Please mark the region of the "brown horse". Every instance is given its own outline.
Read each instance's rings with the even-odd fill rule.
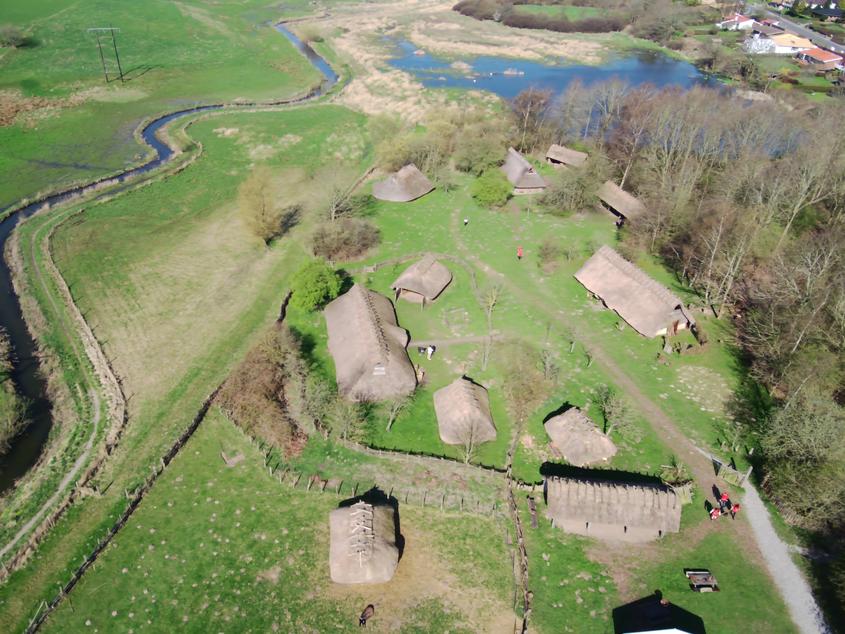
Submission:
[[[359,626],[362,627],[366,626],[367,621],[374,615],[375,609],[373,604],[368,604],[359,617]]]

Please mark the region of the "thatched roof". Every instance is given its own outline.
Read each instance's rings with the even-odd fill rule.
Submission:
[[[428,301],[433,301],[445,288],[451,282],[452,278],[450,271],[430,254],[426,254],[423,258],[406,269],[391,286],[402,297],[411,301],[421,301],[423,298]]]
[[[463,445],[471,438],[474,444],[495,440],[496,430],[491,416],[487,391],[488,390],[463,377],[434,393],[434,404],[440,436],[445,444]]]
[[[607,460],[616,454],[617,450],[613,442],[603,433],[596,426],[578,407],[572,407],[565,412],[548,420],[544,426],[553,446],[559,451],[566,461],[575,466],[582,466]]]
[[[505,163],[501,168],[512,185],[517,189],[541,189],[546,187],[546,183],[542,177],[538,174],[532,164],[513,148],[509,148]]]
[[[632,219],[642,214],[645,210],[643,203],[611,181],[606,181],[599,189],[597,193],[600,200],[618,214],[626,219]]]
[[[339,392],[347,398],[357,401],[377,401],[411,393],[416,387],[416,374],[406,351],[409,339],[408,332],[398,326],[393,306],[390,300],[356,283],[349,291],[327,305],[324,312],[328,331],[328,349],[334,359]]]
[[[567,532],[599,538],[636,542],[648,541],[662,536],[669,532],[678,532],[680,527],[681,503],[672,489],[661,485],[619,483],[597,480],[551,477],[546,479],[546,491],[548,514],[556,526]]]
[[[557,144],[552,144],[546,154],[547,159],[566,165],[577,167],[583,166],[586,162],[588,158],[588,154]]]
[[[434,186],[426,176],[412,163],[403,167],[397,172],[382,181],[373,184],[373,197],[383,200],[398,202],[408,202],[421,197],[433,190]]]
[[[396,541],[396,510],[388,504],[372,505],[362,500],[352,505],[335,509],[330,514],[330,572],[332,580],[337,583],[349,584],[362,583],[385,583],[392,578],[399,561],[399,551]]]
[[[694,319],[685,312],[682,301],[667,289],[606,245],[599,248],[575,274],[575,278],[591,292],[601,298],[607,307],[613,310],[643,336],[652,337],[664,334],[672,329],[676,321],[680,329],[694,324]]]

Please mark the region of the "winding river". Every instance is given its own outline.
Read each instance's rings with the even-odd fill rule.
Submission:
[[[8,452],[0,458],[0,493],[7,491],[36,464],[47,441],[53,422],[51,406],[46,393],[46,383],[39,371],[36,344],[25,323],[18,298],[13,289],[11,271],[5,258],[0,257],[0,326],[6,330],[10,342],[13,365],[11,375],[19,393],[28,403],[28,426],[14,439]],[[263,103],[212,104],[175,111],[159,117],[146,124],[141,131],[142,140],[153,152],[152,158],[141,165],[126,170],[117,175],[56,193],[16,209],[14,205],[0,212],[5,214],[14,209],[0,224],[0,253],[4,253],[7,240],[18,223],[45,206],[52,206],[91,192],[105,184],[117,185],[117,189],[110,187],[109,195],[129,186],[136,177],[156,169],[171,159],[176,151],[158,135],[162,129],[175,120],[209,110],[233,110],[254,107],[297,103],[315,99],[323,95],[337,83],[339,77],[327,61],[280,23],[273,27],[290,41],[314,66],[324,76],[321,84],[303,96],[294,99]]]

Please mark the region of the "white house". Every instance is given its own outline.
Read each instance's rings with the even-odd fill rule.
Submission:
[[[716,26],[723,30],[735,31],[738,30],[750,30],[754,23],[754,19],[735,12],[733,15],[729,16],[721,22],[716,23]]]

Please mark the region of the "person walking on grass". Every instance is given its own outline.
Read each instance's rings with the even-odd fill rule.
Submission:
[[[522,246],[518,246],[517,249],[517,258],[520,262],[523,257],[523,250]]]
[[[463,221],[464,228],[465,227],[468,225],[469,221],[469,219],[465,217]]]
[[[729,493],[725,491],[721,493],[720,500],[720,508],[722,513],[728,513],[731,507],[731,502],[729,497]]]
[[[710,517],[711,521],[717,519],[721,516],[721,512],[719,508],[714,507],[710,512]]]
[[[730,511],[731,517],[733,520],[740,510],[740,504],[738,503],[734,503],[731,508]]]

